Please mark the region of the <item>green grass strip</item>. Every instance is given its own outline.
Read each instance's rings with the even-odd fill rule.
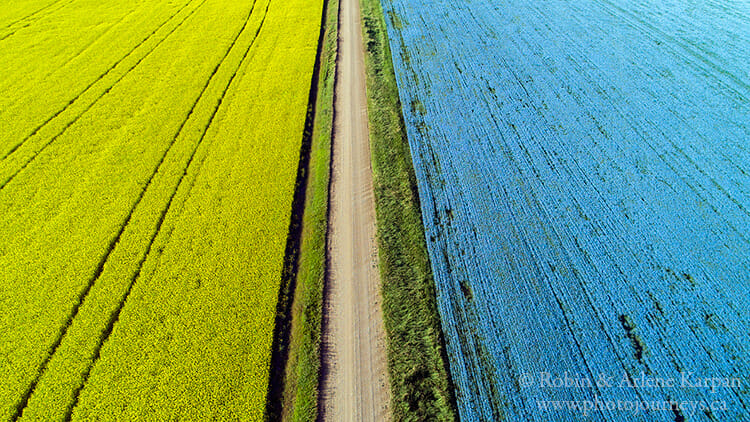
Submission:
[[[447,421],[456,420],[455,404],[442,337],[441,326],[436,304],[435,289],[425,241],[415,177],[404,125],[382,8],[378,0],[362,0],[363,34],[367,49],[366,54],[368,106],[378,229],[379,252],[385,322],[388,338],[388,356],[392,395],[392,420],[397,421]]]
[[[286,370],[286,378],[282,419],[286,421],[298,421],[303,422],[316,420],[318,413],[318,401],[323,290],[326,264],[326,249],[332,129],[333,125],[333,105],[337,50],[338,0],[328,0],[325,19],[325,31],[322,40],[316,109],[310,156],[309,175],[303,220],[297,283],[292,311],[292,324],[289,355]]]

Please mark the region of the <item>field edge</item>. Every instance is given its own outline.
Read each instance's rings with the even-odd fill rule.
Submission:
[[[453,421],[458,420],[455,400],[437,305],[435,288],[425,239],[416,181],[401,108],[382,7],[379,0],[360,0],[361,6],[367,80],[369,125],[377,220],[377,230],[385,324],[388,340],[388,359],[392,396],[392,418],[396,421]]]
[[[318,404],[323,290],[327,270],[326,253],[331,147],[331,140],[333,129],[333,109],[337,48],[338,22],[338,0],[324,0],[315,76],[311,85],[311,91],[315,91],[314,111],[310,103],[308,113],[312,113],[312,130],[304,135],[310,137],[309,163],[307,169],[306,192],[299,239],[299,261],[296,276],[296,288],[293,295],[288,357],[285,363],[283,392],[280,413],[273,417],[284,421],[310,421],[318,419]]]

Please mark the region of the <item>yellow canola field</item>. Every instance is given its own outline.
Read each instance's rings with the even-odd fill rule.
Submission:
[[[0,416],[0,420],[262,420],[265,405],[274,320],[300,148],[322,12],[321,0],[206,0],[101,2],[92,0],[28,1],[29,13],[20,13],[22,0],[12,0],[14,16],[0,16],[0,85],[6,94],[0,101],[0,290]],[[73,30],[81,36],[62,36]]]

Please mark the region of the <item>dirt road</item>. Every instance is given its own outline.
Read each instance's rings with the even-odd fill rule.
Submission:
[[[358,0],[340,0],[339,47],[335,107],[332,166],[330,228],[328,250],[330,267],[327,293],[324,305],[324,321],[321,396],[321,417],[327,421],[383,421],[389,418],[390,395],[387,374],[386,343],[382,319],[375,222],[375,212],[369,142],[364,57]]]

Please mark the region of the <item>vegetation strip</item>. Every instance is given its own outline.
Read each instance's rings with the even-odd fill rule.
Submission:
[[[333,186],[333,164],[334,148],[333,139],[335,127],[336,109],[336,89],[338,81],[339,47],[339,34],[341,30],[341,0],[331,0],[336,2],[335,12],[330,13],[335,16],[335,23],[331,23],[336,32],[331,41],[331,48],[335,48],[336,54],[331,58],[330,97],[330,124],[329,135],[327,139],[327,172],[325,180],[325,220],[321,222],[325,227],[325,236],[321,239],[322,261],[323,268],[320,274],[320,295],[317,299],[319,303],[317,318],[319,330],[316,334],[316,380],[315,403],[308,406],[314,411],[309,413],[310,421],[324,422],[322,389],[330,375],[324,360],[327,350],[322,336],[330,330],[329,318],[324,314],[331,306],[329,292],[331,288],[330,284],[331,264],[328,249],[330,242],[330,223],[332,215],[332,209],[330,204]]]
[[[456,419],[455,404],[435,296],[435,288],[431,272],[419,207],[419,198],[397,90],[383,13],[379,0],[362,0],[363,29],[366,46],[368,105],[378,227],[378,237],[385,323],[389,341],[388,349],[389,367],[393,398],[392,409],[394,420],[415,421],[431,420],[448,421]]]
[[[329,115],[333,101],[328,74],[333,71],[331,58],[336,56],[331,50],[330,39],[334,35],[330,29],[329,2],[334,0],[323,0],[317,49],[310,85],[304,129],[302,139],[284,262],[276,314],[265,416],[266,420],[305,420],[316,413],[317,386],[310,385],[311,381],[317,379],[316,357],[319,353],[320,335],[320,293],[325,251],[324,243],[315,241],[324,238],[325,223],[320,221],[321,207],[315,203],[325,202],[327,211],[327,191],[321,190],[321,177],[328,174],[328,158],[320,159],[330,141],[331,123]],[[305,314],[295,311],[295,306],[305,308]],[[303,372],[299,378],[297,371]]]
[[[333,126],[333,98],[336,75],[338,0],[327,0],[324,5],[325,12],[322,17],[322,27],[325,31],[319,43],[319,71],[313,82],[317,93],[314,121],[311,135],[310,159],[308,170],[307,190],[301,230],[299,259],[290,330],[289,349],[284,378],[284,391],[281,418],[285,421],[305,422],[315,420],[318,413],[318,395],[322,322],[322,294],[326,271],[326,247],[329,181],[330,177],[331,138]]]

